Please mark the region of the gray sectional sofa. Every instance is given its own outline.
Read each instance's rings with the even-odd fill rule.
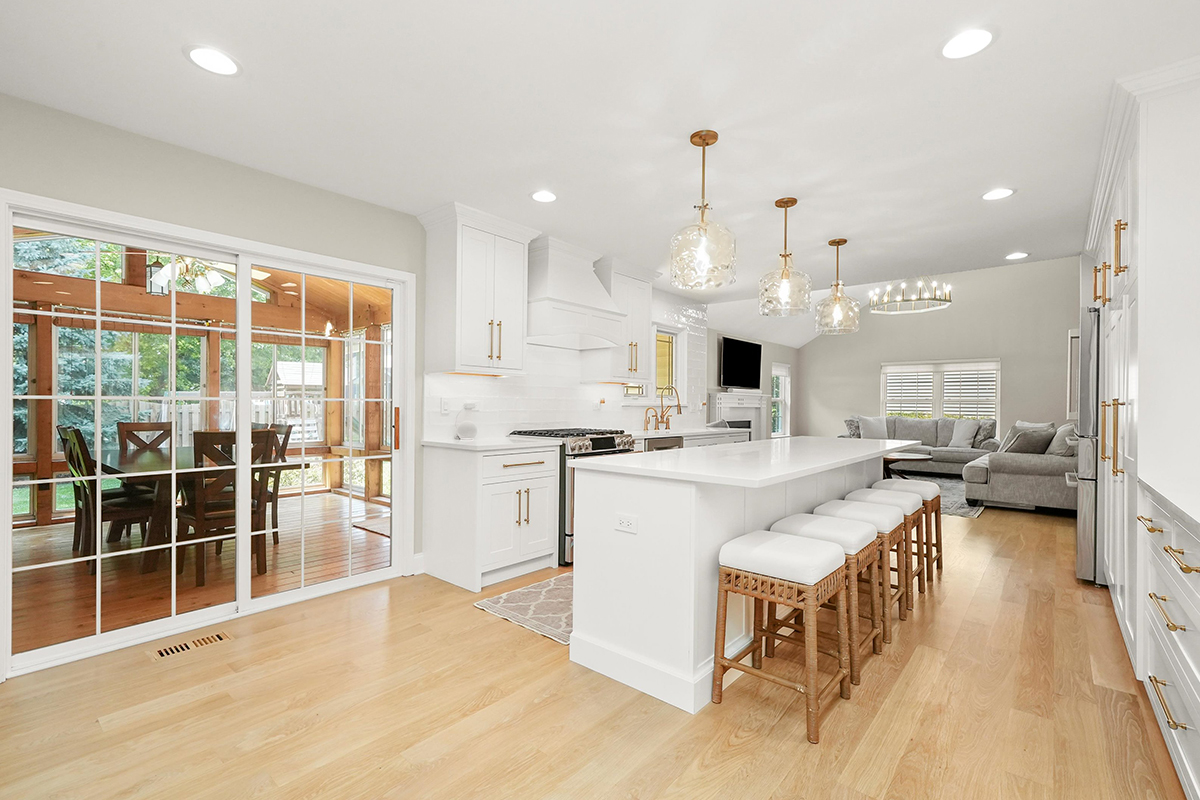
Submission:
[[[946,418],[928,419],[888,416],[885,420],[888,438],[914,440],[922,442],[909,450],[931,454],[932,460],[893,464],[892,472],[939,474],[963,477],[966,501],[972,505],[985,504],[1030,509],[1038,507],[1072,510],[1077,509],[1077,489],[1067,483],[1066,474],[1075,471],[1077,458],[1072,455],[1055,455],[1040,453],[998,452],[1002,444],[996,437],[996,423],[994,419],[983,420],[971,448],[949,447],[955,420]],[[847,437],[860,437],[859,417],[846,420]]]
[[[921,445],[910,448],[913,452],[922,452],[932,456],[932,460],[892,465],[892,472],[919,472],[961,476],[965,465],[974,460],[997,450],[1001,444],[995,437],[996,423],[994,419],[981,420],[980,430],[976,435],[971,448],[949,448],[955,421],[951,418],[922,419],[894,416],[887,416],[886,423],[888,438],[920,441]],[[857,439],[861,436],[856,417],[846,421],[848,436]]]

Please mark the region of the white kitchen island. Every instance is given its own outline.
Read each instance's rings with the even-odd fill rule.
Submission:
[[[795,437],[575,460],[575,544],[573,630],[570,646],[570,660],[694,714],[710,702],[719,550],[724,543],[744,533],[767,527],[788,514],[812,511],[819,504],[871,484],[882,477],[882,456],[917,444],[911,441]],[[731,594],[726,652],[735,653],[750,642],[750,604]]]

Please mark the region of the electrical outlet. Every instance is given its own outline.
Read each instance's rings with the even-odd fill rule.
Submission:
[[[449,415],[451,411],[451,406],[449,398],[441,398],[440,405],[441,415]]]
[[[616,530],[624,532],[634,534],[638,533],[638,521],[636,516],[627,514],[618,514],[616,518]]]

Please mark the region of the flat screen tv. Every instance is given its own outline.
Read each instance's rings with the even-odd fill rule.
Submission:
[[[719,341],[719,361],[720,383],[721,388],[736,389],[761,390],[761,372],[762,346],[759,344],[723,336]]]

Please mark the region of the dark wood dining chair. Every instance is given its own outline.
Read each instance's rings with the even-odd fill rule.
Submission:
[[[122,455],[126,455],[152,449],[162,449],[170,446],[172,431],[172,422],[117,422],[117,435],[119,448]]]
[[[97,522],[96,491],[100,480],[84,436],[78,428],[59,426],[59,434],[63,442],[68,468],[72,476],[76,501],[76,541],[72,549],[84,556],[94,555],[96,551]],[[122,489],[114,489],[115,496],[105,499],[102,491],[100,506],[100,523],[110,522],[109,542],[119,541],[123,531],[135,523],[140,524],[144,543],[146,527],[154,509],[153,496],[126,495]],[[95,574],[95,562],[91,562],[90,571]]]
[[[279,545],[279,506],[280,482],[283,473],[283,469],[274,469],[267,472],[266,499],[270,506],[271,526],[273,544]],[[294,425],[281,423],[272,425],[268,428],[273,432],[273,452],[270,461],[277,463],[284,463],[287,458],[287,451]]]
[[[176,477],[183,494],[183,501],[177,512],[178,525],[177,540],[180,544],[176,564],[177,572],[183,571],[186,549],[182,546],[189,540],[203,540],[222,535],[234,535],[236,531],[236,474],[235,431],[196,431],[193,435],[193,467],[209,468],[202,472],[181,474]],[[266,501],[265,497],[266,477],[264,469],[251,469],[251,530],[262,533],[253,533],[251,539],[258,575],[266,572]],[[273,449],[272,432],[268,430],[251,430],[251,466],[269,463]],[[195,552],[196,587],[204,586],[206,578],[206,540],[193,544]],[[216,540],[216,552],[220,554],[223,540]]]

